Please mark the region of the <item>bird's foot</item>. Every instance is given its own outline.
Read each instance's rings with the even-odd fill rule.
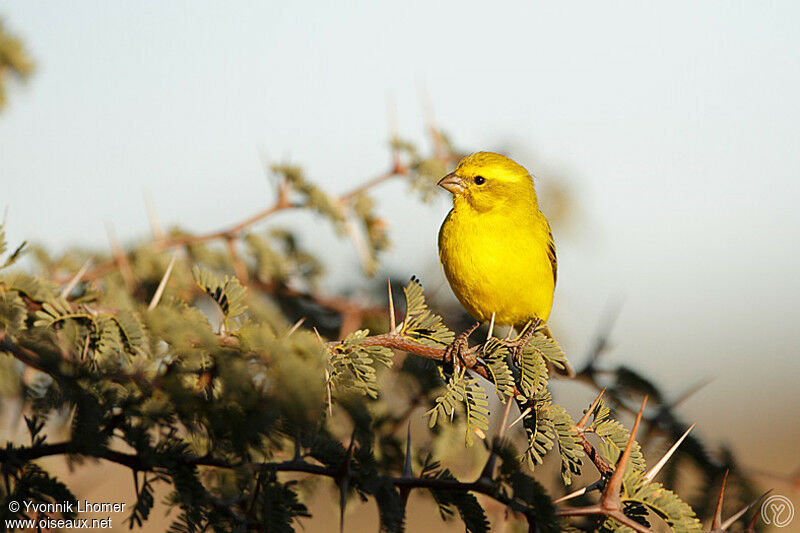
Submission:
[[[535,319],[530,321],[522,331],[515,339],[509,340],[502,340],[498,339],[499,343],[508,348],[511,355],[515,361],[520,362],[522,352],[525,347],[530,341],[538,327],[541,323],[541,319]]]
[[[460,334],[446,349],[444,355],[444,361],[449,362],[457,369],[461,366],[470,367],[474,366],[477,360],[476,355],[469,349],[468,340],[469,336],[479,327],[480,323],[478,322]]]

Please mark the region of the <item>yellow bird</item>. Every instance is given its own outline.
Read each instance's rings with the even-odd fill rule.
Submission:
[[[520,332],[528,321],[546,322],[551,312],[557,271],[556,251],[548,220],[540,210],[531,175],[525,168],[505,156],[490,152],[477,152],[462,159],[454,171],[437,183],[453,194],[453,207],[441,226],[438,241],[440,259],[451,288],[465,309],[479,322],[489,321],[494,313],[496,324],[513,326]]]

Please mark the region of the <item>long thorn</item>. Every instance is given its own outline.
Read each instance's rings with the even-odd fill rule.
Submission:
[[[718,499],[715,512],[715,515],[711,525],[712,532],[721,528],[722,520],[722,510],[724,494],[727,478],[730,471],[726,469],[722,482]]]
[[[317,338],[321,345],[326,346],[326,345],[316,327],[313,327],[313,330]]]
[[[747,527],[744,531],[747,533],[754,533],[754,527],[761,513],[757,510],[754,514]],[[768,494],[773,491],[770,489],[761,496],[756,502],[761,500]],[[759,508],[760,511],[760,505]]]
[[[161,280],[147,309],[147,311],[152,311],[158,304],[165,290],[169,278],[177,258],[178,250],[176,249],[173,254],[169,264]]]
[[[571,508],[560,509],[556,511],[556,516],[588,516],[595,515],[604,514],[603,509],[598,505],[593,505],[585,507]]]
[[[520,416],[511,423],[508,427],[508,430],[522,420],[532,411],[532,407],[527,407],[520,415]]]
[[[325,372],[325,376],[327,393],[327,397],[328,409],[329,417],[332,417],[332,396],[330,378],[330,373],[326,367]],[[326,355],[329,352],[324,341],[323,340],[316,327],[312,327],[313,330],[318,340],[325,350]]]
[[[498,432],[498,438],[502,439],[506,430],[506,425],[510,412],[512,401],[512,397],[510,396],[506,398],[506,404],[503,415]]]
[[[394,311],[393,296],[392,291],[391,282],[390,278],[387,278],[389,305],[390,330],[390,333],[394,333],[396,326],[395,309]]]
[[[307,317],[302,317],[293,325],[287,333],[286,336],[287,337],[291,336],[305,321]]]
[[[148,190],[144,190],[144,198],[152,233],[155,240],[160,241],[165,238],[165,233],[161,224],[161,222],[154,203],[152,195]]]
[[[621,490],[626,468],[629,461],[638,428],[642,418],[643,411],[647,402],[647,396],[645,396],[635,421],[629,438],[625,448],[620,457],[614,472],[608,482],[601,501],[602,508],[619,509],[620,505],[620,498],[619,494]]]
[[[738,512],[729,518],[721,525],[721,528],[724,532],[726,530],[750,509],[763,499],[768,494],[773,490],[771,488],[755,500],[743,508]],[[756,518],[760,513],[755,513]],[[751,525],[754,524],[755,517]]]
[[[582,430],[587,422],[592,413],[594,412],[602,397],[606,390],[606,388],[603,388],[583,416],[576,425],[576,429]]]
[[[644,478],[647,482],[651,482],[658,473],[668,461],[683,441],[697,424],[693,423],[673,445],[661,459],[645,474]]]
[[[91,265],[92,259],[90,258],[85,261],[76,274],[72,277],[68,283],[62,290],[60,294],[60,297],[65,299],[71,292],[86,272]]]
[[[553,504],[558,504],[580,496],[586,493],[590,488],[588,486],[577,490],[562,497],[553,501]]]
[[[493,311],[488,331],[487,339],[487,343],[492,337],[495,323],[495,314]]]
[[[332,398],[330,380],[330,373],[326,368],[325,372],[325,376],[327,393],[327,404],[329,417],[332,417]]]
[[[570,493],[565,496],[563,496],[552,502],[555,503],[562,503],[568,500],[571,500],[578,497],[578,496],[582,496],[588,492],[600,486],[600,482],[595,480],[595,482],[587,486]]]

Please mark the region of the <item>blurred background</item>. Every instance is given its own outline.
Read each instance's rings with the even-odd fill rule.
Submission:
[[[699,421],[697,432],[709,443],[728,445],[753,475],[800,506],[799,478],[800,278],[800,98],[800,6],[793,2],[748,3],[636,2],[562,4],[405,2],[298,3],[142,2],[127,4],[83,1],[31,3],[19,0],[0,3],[5,31],[23,40],[36,68],[25,84],[1,73],[8,101],[0,116],[0,208],[7,209],[7,231],[11,244],[27,239],[59,251],[69,247],[108,248],[106,225],[112,224],[124,244],[149,238],[146,198],[150,198],[164,224],[202,233],[225,227],[271,204],[273,194],[264,163],[299,163],[314,182],[335,194],[387,170],[393,133],[425,145],[430,124],[444,130],[458,149],[503,151],[530,169],[553,223],[559,258],[559,279],[551,322],[570,359],[579,367],[601,324],[618,310],[604,362],[635,367],[676,397],[698,381],[712,380],[679,407],[685,419]],[[402,183],[390,180],[374,194],[393,243],[375,277],[416,274],[439,300],[454,301],[437,261],[436,234],[451,202],[448,193],[424,204]],[[304,247],[324,251],[328,291],[366,292],[376,283],[362,275],[354,248],[309,213],[282,213],[269,222],[298,228]],[[560,399],[577,413],[588,396],[584,390],[574,402],[562,392]]]

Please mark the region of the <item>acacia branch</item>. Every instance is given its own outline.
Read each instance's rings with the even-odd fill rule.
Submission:
[[[305,205],[291,201],[289,197],[290,190],[286,181],[282,181],[277,187],[277,199],[273,205],[256,213],[225,229],[197,235],[187,234],[158,238],[154,242],[156,249],[163,250],[168,248],[189,246],[222,239],[227,241],[237,276],[246,281],[246,267],[236,254],[233,241],[241,236],[243,232],[255,224],[275,214],[286,210],[306,207]],[[395,177],[410,175],[410,168],[394,157],[389,170],[340,195],[337,199],[342,204],[347,204],[359,195],[376,186]],[[310,298],[324,307],[344,315],[350,313],[355,309],[368,315],[373,313],[373,309],[358,305],[351,301],[340,298],[332,298],[312,293],[300,295]],[[85,281],[94,281],[115,270],[125,267],[128,263],[128,256],[115,246],[113,259],[97,265],[82,276]],[[297,291],[284,290],[280,293],[290,296],[297,296]],[[126,283],[132,282],[127,265],[126,276]]]
[[[350,200],[373,187],[398,176],[405,176],[409,175],[409,168],[400,162],[395,160],[392,168],[388,171],[376,177],[371,179],[343,194],[339,196],[339,201],[343,203],[349,202]]]
[[[443,361],[445,356],[446,348],[421,343],[398,333],[391,332],[389,333],[376,335],[365,338],[361,343],[362,346],[380,346],[403,351],[434,360]],[[586,454],[596,467],[603,477],[608,477],[613,473],[613,469],[597,450],[585,437],[579,430],[578,435]],[[465,357],[463,363],[465,367],[491,382],[492,378],[485,365],[475,357]],[[477,345],[469,349],[467,353],[473,356],[479,352],[481,345]],[[328,348],[330,349],[340,344],[340,341],[328,342]],[[515,386],[513,394],[515,398],[522,394]]]
[[[240,237],[243,232],[253,225],[277,213],[285,210],[306,207],[305,205],[290,201],[288,187],[284,181],[278,187],[278,197],[273,205],[256,213],[225,229],[197,235],[187,234],[155,240],[156,247],[161,250],[176,246],[189,246],[220,239],[234,239]],[[403,163],[394,162],[390,170],[371,179],[338,197],[339,203],[347,203],[360,194],[394,177],[409,175],[410,171]],[[118,267],[118,257],[113,261],[104,262],[85,274],[84,278],[88,281],[95,280]]]
[[[338,481],[347,469],[345,464],[340,468],[313,464],[300,459],[280,462],[269,462],[238,465],[210,456],[187,456],[171,457],[161,464],[157,461],[144,462],[138,455],[107,449],[97,450],[84,450],[80,443],[75,441],[66,441],[58,443],[7,449],[0,449],[0,464],[13,460],[25,462],[58,455],[81,455],[109,461],[129,468],[135,472],[156,472],[167,469],[175,463],[186,466],[203,466],[230,469],[247,466],[254,472],[264,471],[305,473],[331,478]],[[483,477],[471,482],[464,482],[453,479],[445,479],[430,477],[406,477],[402,476],[388,478],[398,489],[410,490],[416,488],[481,493],[504,505],[513,511],[524,515],[531,521],[535,516],[535,509],[498,491],[493,481]]]
[[[184,235],[167,238],[156,242],[159,249],[164,249],[176,246],[187,246],[194,245],[217,239],[225,239],[229,240],[239,237],[243,231],[258,222],[265,219],[274,214],[289,209],[304,207],[300,204],[290,202],[284,194],[280,194],[278,199],[274,205],[255,214],[232,226],[227,229],[214,231],[209,233],[197,235]]]

